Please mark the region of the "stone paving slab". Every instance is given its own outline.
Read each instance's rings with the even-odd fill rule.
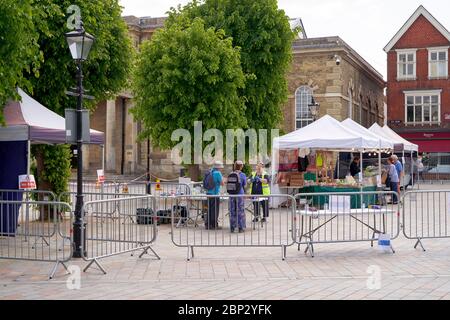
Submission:
[[[147,255],[140,259],[135,255],[126,254],[100,260],[107,271],[106,275],[93,267],[81,275],[81,289],[69,290],[67,284],[70,278],[60,266],[54,280],[48,280],[47,276],[53,264],[46,263],[6,260],[0,260],[0,299],[200,299],[262,299],[385,299],[389,300],[408,299],[450,299],[450,239],[424,240],[426,252],[413,248],[415,241],[400,237],[392,242],[397,252],[393,254],[382,253],[376,247],[370,248],[370,242],[338,244],[319,244],[315,246],[316,256],[312,258],[293,246],[287,248],[287,261],[281,261],[281,248],[195,248],[195,258],[186,262],[187,249],[172,245],[169,226],[161,226],[153,249],[162,257],[159,261]],[[78,259],[70,262],[72,266],[84,267],[87,263]],[[379,271],[380,278],[372,277]]]

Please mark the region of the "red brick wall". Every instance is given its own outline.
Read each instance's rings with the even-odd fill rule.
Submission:
[[[388,54],[388,83],[387,88],[388,120],[398,120],[405,121],[405,113],[404,90],[427,90],[442,89],[441,98],[441,119],[443,128],[450,128],[450,122],[445,122],[444,117],[444,113],[450,113],[450,80],[428,80],[428,52],[427,48],[445,46],[450,46],[450,42],[424,17],[420,16],[400,39],[394,47]],[[394,49],[406,49],[408,48],[417,48],[416,59],[416,74],[417,80],[413,81],[397,81],[397,53]],[[401,127],[405,126],[402,123]]]
[[[448,41],[427,19],[421,15],[411,26],[408,31],[404,34],[396,44],[393,49],[417,48],[421,48],[443,46],[448,45]]]

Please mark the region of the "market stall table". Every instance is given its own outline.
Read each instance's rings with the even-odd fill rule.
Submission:
[[[323,193],[327,193],[331,194],[336,193],[355,193],[355,195],[351,195],[351,209],[361,208],[364,203],[367,206],[371,205],[375,205],[379,203],[379,200],[376,194],[366,194],[360,195],[361,192],[372,192],[377,191],[377,186],[368,186],[360,188],[361,187],[344,187],[324,186],[317,185],[313,186],[306,186],[299,189],[299,194],[319,194],[317,195],[311,195],[307,196],[307,199],[312,201],[314,206],[318,206],[322,208],[325,204],[329,203],[329,195],[323,195]]]
[[[371,246],[373,246],[373,241],[377,240],[375,237],[376,234],[386,234],[386,216],[397,214],[396,210],[384,208],[376,209],[363,209],[337,210],[322,210],[312,211],[307,209],[301,210],[297,210],[297,214],[299,214],[301,218],[301,225],[299,243],[298,249],[299,248],[303,238],[309,239],[306,243],[307,247],[305,251],[306,254],[309,250],[312,257],[314,257],[314,250],[313,243],[340,242],[338,241],[313,241],[314,234],[340,216],[348,216],[366,227],[373,232],[372,237]],[[382,223],[381,230],[376,226],[376,215],[382,215]],[[372,226],[369,222],[369,218],[367,221],[363,221],[360,217],[365,215],[374,217]],[[324,222],[318,222],[314,228],[313,219],[324,219]],[[306,218],[308,221],[308,226],[304,227]],[[390,247],[392,252],[395,253],[392,244]]]

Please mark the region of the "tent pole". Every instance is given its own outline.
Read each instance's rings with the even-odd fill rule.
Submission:
[[[405,173],[405,152],[403,148],[402,155],[402,162],[403,170],[403,174],[400,184],[401,182],[400,189],[401,191],[401,187],[402,185],[405,189],[404,183],[405,179],[404,181]]]
[[[414,188],[414,168],[413,155],[413,151],[410,151],[411,159],[411,180],[412,188]]]
[[[103,144],[101,145],[102,149],[102,168],[104,174],[105,164],[105,145]]]
[[[381,182],[382,173],[381,156],[381,139],[379,142],[378,159],[379,170],[378,170],[380,182]]]
[[[31,167],[31,142],[29,139],[27,142],[27,175],[30,175]]]
[[[340,152],[338,152],[337,167],[337,179],[340,179]]]
[[[360,184],[360,188],[361,194],[360,192],[361,200],[361,209],[365,210],[364,209],[363,202],[363,195],[362,195],[364,188],[363,190],[364,172],[364,162],[362,149],[359,153],[360,159],[360,164],[361,162],[360,169],[361,179]]]

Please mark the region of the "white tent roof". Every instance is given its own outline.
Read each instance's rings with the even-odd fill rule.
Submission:
[[[387,139],[388,139],[394,143],[394,145],[401,145],[403,150],[406,151],[418,151],[418,146],[406,140],[397,134],[387,126],[383,127],[379,126],[376,122],[368,129],[372,132]]]
[[[418,150],[418,145],[412,143],[408,141],[399,135],[394,131],[386,125],[382,128],[385,131],[388,136],[392,137],[393,140],[398,141],[400,142],[398,143],[403,143],[405,152],[406,151],[410,151],[417,152]]]
[[[374,138],[362,135],[346,127],[329,115],[325,115],[325,116],[309,125],[296,131],[281,137],[274,139],[274,148],[279,149],[295,149],[308,148],[326,150],[350,150],[379,149],[379,140]]]
[[[387,140],[391,141],[395,144],[403,144],[396,141],[392,141],[392,137],[389,136],[383,129],[383,128],[376,123],[374,123],[368,130],[373,133]],[[402,147],[403,149],[403,146]]]
[[[379,144],[380,148],[385,149],[394,149],[394,142],[393,144],[389,138],[389,140],[386,138],[375,133],[362,126],[353,120],[349,118],[348,118],[340,123],[344,125],[344,126],[360,134],[360,135],[373,138],[379,141],[380,145]]]

